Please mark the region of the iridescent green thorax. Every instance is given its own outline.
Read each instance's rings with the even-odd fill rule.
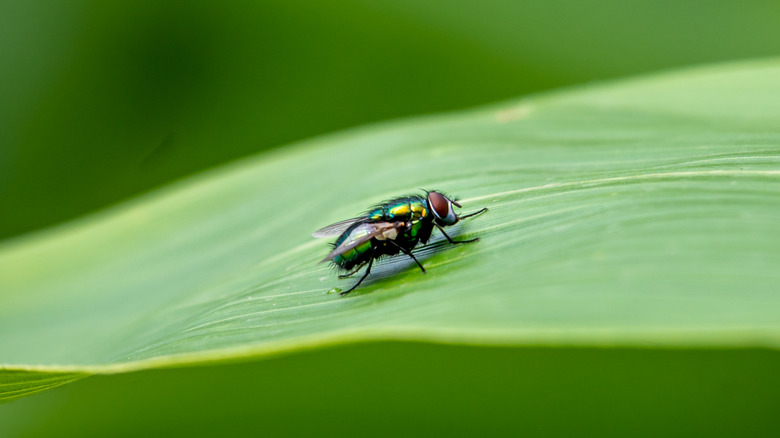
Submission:
[[[422,197],[418,196],[411,196],[394,199],[383,204],[378,205],[369,211],[367,215],[368,219],[375,222],[386,221],[416,221],[428,217],[429,214],[426,200]]]
[[[403,221],[411,223],[411,228],[407,231],[403,232],[396,240],[400,243],[408,242],[412,247],[416,243],[420,236],[420,232],[424,222],[430,221],[427,201],[423,197],[417,196],[409,196],[407,197],[397,198],[377,206],[368,213],[369,220],[376,222],[382,222]]]

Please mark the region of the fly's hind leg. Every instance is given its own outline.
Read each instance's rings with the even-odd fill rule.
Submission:
[[[339,279],[345,279],[350,277],[359,271],[364,265],[365,267],[365,263],[358,265],[355,269],[348,273],[339,275],[338,276]]]
[[[373,253],[372,251],[372,256],[368,263],[368,265],[367,269],[365,273],[356,284],[346,291],[340,293],[341,297],[349,293],[358,287],[362,282],[370,273],[373,262],[374,260]]]

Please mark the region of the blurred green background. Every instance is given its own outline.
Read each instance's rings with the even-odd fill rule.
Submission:
[[[664,349],[512,348],[451,346],[388,342],[330,348],[267,360],[218,366],[151,370],[111,376],[97,376],[0,407],[0,428],[7,437],[38,437],[239,436],[300,437],[339,436],[401,437],[405,436],[532,437],[777,437],[780,420],[777,416],[780,356],[764,350],[668,350]]]
[[[374,121],[462,108],[556,87],[692,64],[780,54],[780,3],[775,0],[711,1],[495,1],[472,2],[392,0],[214,2],[190,1],[3,0],[0,11],[0,238],[6,238],[81,215],[202,169],[300,139]]]

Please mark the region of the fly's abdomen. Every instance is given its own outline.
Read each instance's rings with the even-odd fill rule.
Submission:
[[[371,239],[361,244],[344,252],[333,258],[333,262],[342,269],[348,270],[368,260],[371,256]],[[358,223],[349,228],[335,243],[336,248],[349,245],[353,242],[357,241],[366,236],[371,232],[370,225],[363,223]]]

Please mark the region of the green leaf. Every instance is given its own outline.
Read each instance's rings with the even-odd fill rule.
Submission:
[[[777,231],[780,209],[780,62],[770,61],[711,67],[550,93],[473,111],[362,128],[306,142],[205,173],[90,217],[5,244],[0,250],[0,384],[3,399],[45,388],[35,381],[63,383],[90,374],[109,374],[191,364],[241,360],[355,342],[390,340],[481,346],[780,347],[780,235]],[[349,287],[354,280],[338,280],[331,268],[316,263],[329,251],[325,241],[310,237],[316,228],[356,215],[374,202],[419,189],[440,189],[460,197],[466,213],[487,205],[490,211],[453,229],[462,238],[480,236],[480,242],[452,248],[440,243],[419,251],[427,272],[425,276],[403,256],[380,264],[361,288],[344,298],[329,290]]]

